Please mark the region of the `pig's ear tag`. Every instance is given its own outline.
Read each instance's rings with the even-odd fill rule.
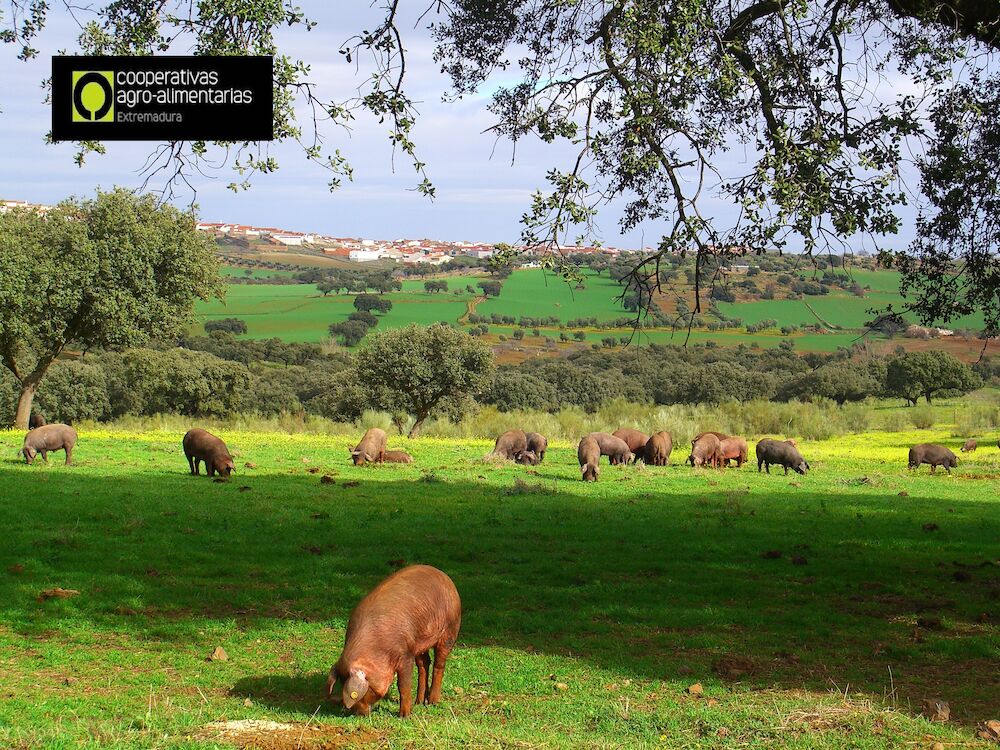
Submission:
[[[351,698],[353,699],[357,699],[358,697],[358,695],[357,691],[352,691],[351,694]]]

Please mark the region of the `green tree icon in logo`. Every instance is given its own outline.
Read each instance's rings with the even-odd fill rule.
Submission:
[[[114,80],[113,73],[109,71],[73,71],[72,76],[73,92],[72,115],[72,122],[114,122]]]

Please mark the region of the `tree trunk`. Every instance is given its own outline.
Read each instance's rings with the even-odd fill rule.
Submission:
[[[37,387],[36,383],[23,384],[20,394],[15,415],[14,426],[17,429],[27,429],[28,427],[34,397]]]
[[[418,414],[415,422],[408,434],[408,438],[415,438],[419,433],[420,428],[427,417],[427,412],[422,414]]]

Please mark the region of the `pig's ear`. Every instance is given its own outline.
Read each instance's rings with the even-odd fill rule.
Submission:
[[[347,708],[350,708],[364,697],[368,691],[369,686],[365,672],[358,670],[352,670],[344,688],[344,703]]]
[[[339,704],[343,702],[343,697],[341,691],[337,689],[340,683],[340,680],[336,672],[336,664],[331,668],[327,683],[327,695],[329,700],[335,704]]]

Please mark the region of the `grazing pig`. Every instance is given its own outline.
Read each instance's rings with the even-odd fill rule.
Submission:
[[[383,455],[383,461],[390,463],[412,463],[413,459],[411,455],[403,451],[390,450],[386,450]]]
[[[30,416],[28,426],[30,430],[46,425],[47,423],[45,419],[41,414],[37,413],[32,413]]]
[[[908,468],[912,470],[925,463],[930,464],[932,474],[936,472],[937,466],[944,466],[950,475],[950,468],[956,468],[958,464],[957,456],[950,450],[943,446],[935,444],[920,444],[910,448],[908,456]]]
[[[641,459],[648,465],[661,466],[665,466],[669,465],[669,458],[672,451],[672,435],[668,432],[662,431],[653,434],[646,443],[642,451]]]
[[[451,579],[441,571],[428,565],[412,565],[398,571],[382,581],[355,607],[348,622],[343,653],[331,669],[327,684],[327,695],[335,703],[341,703],[357,715],[366,716],[376,702],[386,695],[395,676],[398,681],[400,699],[399,716],[408,717],[413,705],[412,683],[414,662],[418,669],[417,703],[437,704],[440,699],[445,664],[458,636],[461,620],[461,604],[459,595]],[[428,693],[428,677],[431,647],[434,651],[433,679]],[[338,685],[342,686],[340,695],[336,690]]]
[[[204,461],[208,477],[212,477],[217,473],[227,478],[235,469],[234,463],[226,445],[221,439],[205,430],[200,428],[195,428],[190,430],[184,435],[182,443],[184,452],[189,464],[191,475],[199,475],[200,462]]]
[[[649,438],[649,436],[636,429],[628,428],[620,428],[611,434],[625,441],[634,457],[633,459],[636,463],[642,457],[642,453]]]
[[[515,456],[515,462],[519,464],[532,466],[540,464],[540,460],[535,452],[531,450],[519,451]]]
[[[718,467],[718,452],[720,445],[720,440],[715,433],[701,433],[692,443],[691,452],[687,460],[689,464],[693,467],[709,465],[714,467]]]
[[[384,461],[384,455],[386,450],[387,436],[384,430],[377,428],[372,428],[367,431],[354,449],[350,451],[354,465],[361,465],[375,462],[380,463]]]
[[[600,473],[599,465],[599,461],[601,454],[600,446],[597,441],[593,436],[588,435],[581,440],[578,446],[578,458],[581,469],[583,481],[597,481]]]
[[[626,464],[632,461],[634,457],[627,443],[623,440],[607,433],[599,432],[595,432],[587,435],[594,438],[600,447],[601,455],[606,455],[609,459],[609,463],[613,465]]]
[[[491,455],[498,456],[510,460],[516,460],[519,453],[522,453],[528,449],[526,433],[521,430],[509,430],[500,435],[496,440],[494,449]]]
[[[774,464],[783,466],[787,476],[789,467],[800,474],[806,474],[810,467],[796,447],[788,441],[779,441],[765,438],[759,441],[755,450],[758,461],[758,473],[762,466],[770,473],[770,465]]]
[[[535,432],[526,432],[527,450],[535,454],[536,458],[535,465],[541,464],[544,459],[545,454],[547,450],[547,439],[539,433]]]
[[[977,441],[973,439],[967,439],[961,448],[961,452],[975,452],[977,448]]]
[[[47,453],[52,451],[65,450],[65,465],[70,465],[72,452],[78,438],[77,432],[68,425],[56,423],[57,424],[44,425],[31,430],[26,434],[21,451],[27,463],[32,464],[37,455],[41,455],[44,461],[48,463]]]
[[[727,466],[731,460],[736,460],[738,469],[747,461],[748,451],[748,446],[745,439],[738,437],[731,437],[720,441],[718,452],[718,458],[722,466]]]

